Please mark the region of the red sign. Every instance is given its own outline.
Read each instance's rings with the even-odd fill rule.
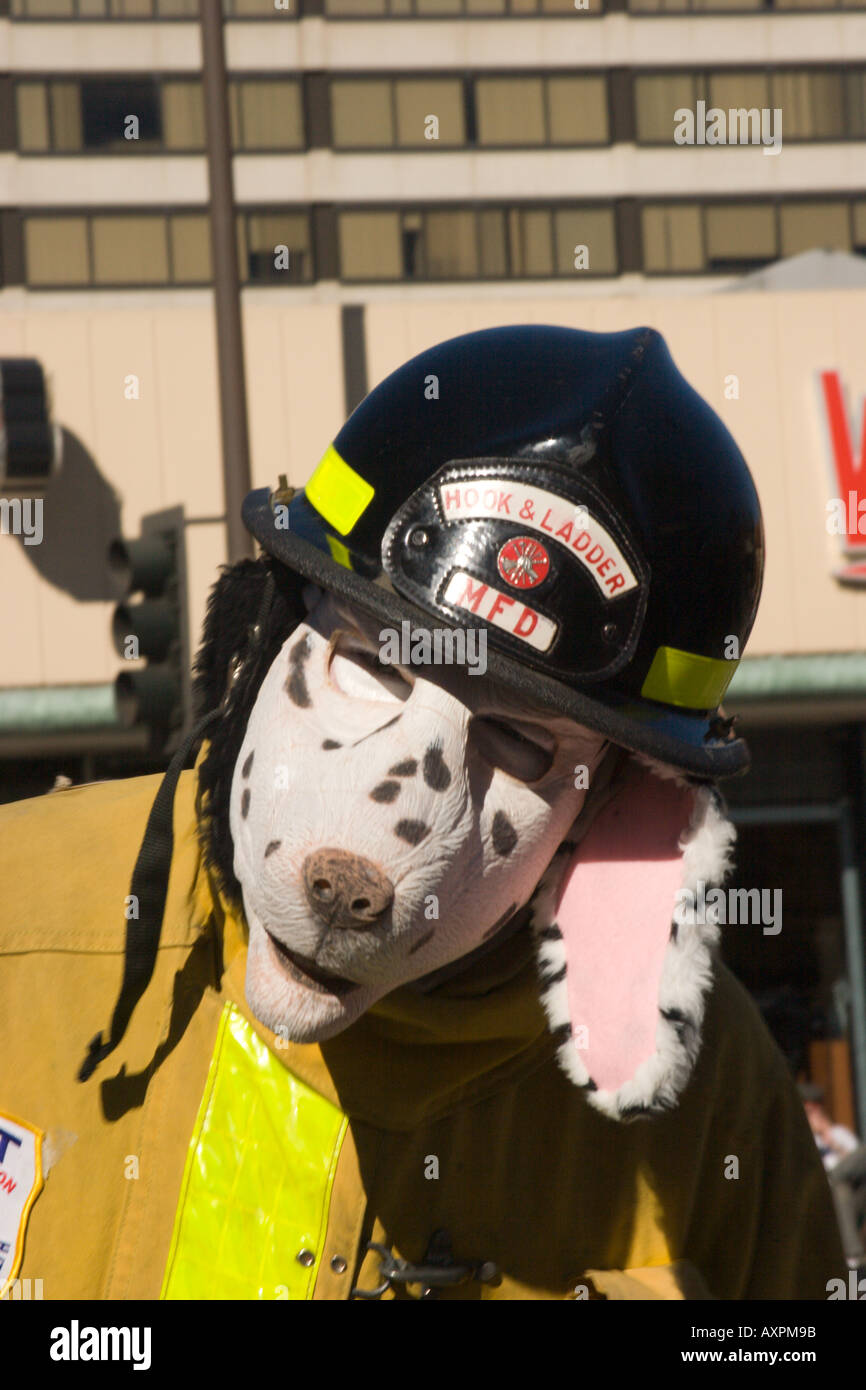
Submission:
[[[856,456],[839,373],[835,371],[820,372],[820,382],[836,490],[836,495],[828,501],[826,526],[829,533],[840,536],[842,553],[856,558],[854,563],[847,564],[835,575],[842,583],[866,584],[866,409],[862,410],[859,450]]]

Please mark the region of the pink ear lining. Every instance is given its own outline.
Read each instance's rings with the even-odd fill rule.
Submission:
[[[627,784],[599,815],[570,862],[561,888],[555,920],[563,936],[567,969],[566,982],[572,1033],[581,1059],[598,1091],[616,1090],[632,1078],[640,1065],[655,1054],[661,975],[678,891],[682,886],[682,852],[677,845],[690,820],[695,795],[691,789],[657,777],[634,763]]]

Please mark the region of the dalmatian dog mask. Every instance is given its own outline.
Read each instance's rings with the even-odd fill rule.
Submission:
[[[303,593],[308,616],[288,637],[261,683],[235,766],[229,800],[234,862],[249,930],[246,993],[259,1021],[284,1038],[303,1043],[325,1040],[346,1028],[386,993],[472,955],[518,920],[526,904],[538,944],[542,995],[567,1073],[599,1108],[622,1117],[671,1105],[695,1061],[715,930],[676,902],[684,876],[721,878],[733,834],[711,793],[634,763],[613,797],[610,775],[619,758],[603,735],[529,705],[490,680],[456,668],[383,665],[376,621],[310,584]]]
[[[304,487],[257,488],[243,503],[243,520],[264,553],[225,569],[211,596],[195,677],[201,720],[175,755],[154,806],[132,881],[148,922],[128,925],[124,979],[109,1036],[93,1039],[82,1080],[116,1044],[153,968],[170,865],[170,800],[180,769],[198,737],[210,742],[198,769],[201,846],[221,888],[249,927],[246,997],[260,1021],[286,1040],[310,1044],[334,1037],[398,987],[430,992],[522,930],[535,934],[540,995],[565,1073],[600,1111],[623,1120],[672,1107],[696,1060],[718,929],[705,896],[727,873],[733,837],[714,783],[747,767],[749,753],[719,709],[735,665],[728,658],[732,635],[741,653],[756,615],[764,559],[760,505],[745,461],[723,423],[680,375],[660,335],[647,328],[606,335],[538,325],[482,330],[431,347],[383,380],[352,413]],[[486,634],[488,668],[397,663],[384,655],[383,631],[403,622]]]

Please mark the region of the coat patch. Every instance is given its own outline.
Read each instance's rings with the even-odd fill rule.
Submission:
[[[16,1277],[21,1266],[27,1222],[33,1205],[43,1185],[42,1147],[44,1136],[42,1131],[4,1111],[0,1111],[0,1298]]]

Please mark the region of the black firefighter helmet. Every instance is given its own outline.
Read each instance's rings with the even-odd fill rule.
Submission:
[[[762,584],[763,540],[760,504],[747,465],[726,427],[679,373],[660,334],[648,328],[605,334],[548,326],[513,326],[470,333],[429,348],[388,376],[352,413],[302,491],[254,490],[244,502],[243,519],[264,550],[302,577],[349,599],[393,629],[408,620],[410,640],[416,629],[473,627],[487,633],[487,671],[519,694],[690,774],[714,779],[746,768],[749,751],[718,710],[753,623]]]

